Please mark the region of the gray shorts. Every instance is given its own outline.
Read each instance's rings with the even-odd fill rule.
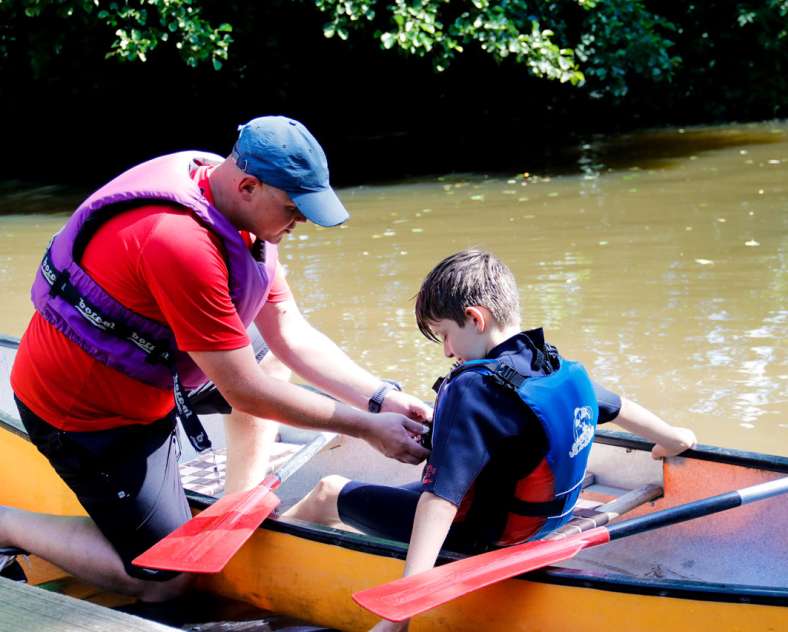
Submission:
[[[116,550],[130,576],[146,580],[165,581],[176,576],[176,572],[137,568],[130,563],[134,558],[190,519],[191,513],[179,476],[178,461],[180,451],[175,428],[175,418],[173,414],[149,424],[124,426],[105,430],[78,432],[63,431],[37,416],[20,400],[16,399],[19,414],[32,442],[49,461],[62,480],[69,486],[100,530]]]

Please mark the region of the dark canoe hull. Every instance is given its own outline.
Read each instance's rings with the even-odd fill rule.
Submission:
[[[611,629],[652,630],[788,630],[788,503],[778,497],[703,519],[670,527],[596,548],[564,567],[553,567],[491,586],[416,618],[412,630],[577,630],[607,632]],[[375,619],[352,603],[350,593],[401,576],[405,545],[302,523],[267,520],[221,574],[201,579],[203,589],[277,612],[344,630],[366,630]],[[659,465],[648,463],[648,445],[625,434],[600,432],[596,443],[597,463],[592,466],[602,484],[589,488],[587,496],[604,498],[612,480],[623,481],[622,488],[637,485],[642,478],[660,477],[665,496],[634,511],[636,515],[787,475],[788,458],[703,447]],[[82,515],[82,507],[28,440],[8,404],[9,395],[5,384],[0,415],[0,504],[64,515]],[[34,560],[32,581],[44,581],[57,575],[57,570]],[[195,512],[213,502],[210,497],[189,493]],[[0,346],[11,350],[14,340],[0,340]]]

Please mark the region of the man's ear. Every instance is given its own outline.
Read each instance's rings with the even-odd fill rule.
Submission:
[[[247,201],[254,194],[255,190],[258,186],[262,186],[262,183],[258,179],[253,176],[246,175],[240,179],[238,183],[238,190],[242,197]]]
[[[489,311],[485,308],[480,306],[470,306],[465,309],[465,316],[476,329],[479,333],[483,333],[489,325],[490,317]]]

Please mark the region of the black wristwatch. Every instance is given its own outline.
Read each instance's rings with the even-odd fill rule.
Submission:
[[[384,381],[378,389],[377,389],[369,400],[368,407],[369,412],[375,413],[379,413],[386,395],[391,390],[401,391],[400,385],[394,382]]]

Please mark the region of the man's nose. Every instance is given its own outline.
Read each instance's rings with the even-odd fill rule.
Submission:
[[[454,357],[454,355],[452,351],[449,346],[448,342],[444,342],[443,346],[444,352],[445,357],[450,358]]]

